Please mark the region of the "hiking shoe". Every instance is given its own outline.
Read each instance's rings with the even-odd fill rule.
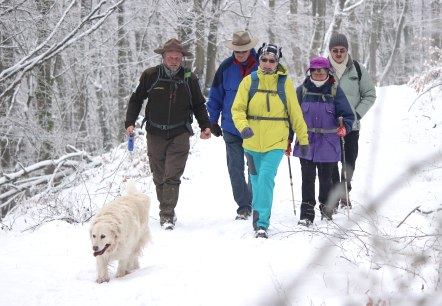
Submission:
[[[319,207],[321,214],[321,220],[325,219],[329,221],[332,220],[333,208],[328,207],[328,206],[321,203],[319,206]]]
[[[255,231],[255,238],[263,238],[267,239],[268,238],[268,234],[266,230],[262,227],[258,227]]]
[[[175,225],[176,219],[177,221],[176,215],[173,215],[175,216],[171,219],[166,217],[160,217],[160,224],[163,229],[168,230],[173,230]]]
[[[343,208],[347,208],[347,205],[349,209],[352,209],[352,205],[350,199],[347,204],[347,200],[343,199],[341,199],[341,202],[340,207]]]
[[[313,222],[307,219],[302,219],[298,221],[298,225],[304,226],[306,227],[310,227],[308,226],[312,225]]]
[[[236,220],[247,220],[251,215],[251,213],[247,211],[242,212],[238,213],[235,219]]]
[[[174,224],[170,222],[166,222],[162,224],[161,227],[165,230],[173,230],[174,228]]]

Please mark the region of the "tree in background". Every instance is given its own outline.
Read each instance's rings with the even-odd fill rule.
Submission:
[[[196,72],[206,93],[213,79],[215,69],[230,53],[222,44],[234,31],[247,30],[262,42],[271,41],[283,47],[283,60],[298,82],[303,79],[306,65],[312,55],[326,55],[329,35],[334,31],[342,32],[349,37],[352,55],[368,68],[372,77],[380,86],[406,83],[413,76],[420,73],[425,63],[436,63],[440,53],[442,27],[440,1],[378,0],[276,0],[262,1],[238,0],[234,1],[220,0],[140,0],[109,2],[101,1],[58,1],[41,0],[32,2],[4,2],[0,10],[1,23],[0,40],[0,150],[2,171],[9,172],[20,164],[26,165],[65,154],[68,146],[98,153],[116,146],[124,140],[122,121],[129,95],[136,86],[142,70],[159,63],[160,58],[152,52],[171,37],[180,38],[196,56],[185,65]]]

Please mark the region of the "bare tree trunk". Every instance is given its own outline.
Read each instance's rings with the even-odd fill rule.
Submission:
[[[373,5],[372,12],[372,20],[370,40],[369,66],[369,72],[371,77],[374,82],[377,80],[377,52],[379,44],[379,34],[382,28],[382,13],[381,9],[382,5],[381,0],[375,0]]]
[[[38,67],[35,71],[36,86],[34,96],[35,108],[37,115],[37,121],[42,133],[40,134],[41,140],[41,146],[39,149],[39,159],[49,159],[53,150],[53,146],[49,136],[53,130],[54,124],[52,113],[52,60],[47,60],[38,66]],[[44,41],[50,29],[48,29],[44,18],[51,5],[51,1],[40,0],[35,2],[41,15],[41,20],[38,21],[37,26],[37,38],[40,43]]]
[[[360,30],[357,21],[355,11],[353,10],[349,15],[349,21],[348,34],[349,32],[351,54],[353,58],[358,60],[361,59],[359,50],[359,46]]]
[[[298,15],[298,0],[290,0],[290,8],[289,23],[292,35],[293,35],[292,44],[292,55],[293,67],[295,76],[294,80],[296,83],[300,83],[304,77],[303,60],[300,44],[302,40],[301,33],[299,26],[300,26],[297,21]]]
[[[220,11],[220,0],[212,0],[211,15],[212,16],[209,27],[208,43],[207,50],[207,59],[206,72],[205,85],[203,89],[203,94],[207,95],[216,71],[217,42],[218,27],[219,23]]]
[[[393,65],[393,62],[397,53],[399,50],[401,39],[402,32],[404,27],[406,14],[409,6],[409,0],[405,0],[402,13],[399,22],[396,32],[396,34],[394,46],[387,64],[379,80],[379,83],[381,83],[385,80]]]
[[[431,45],[438,48],[442,48],[442,21],[441,17],[442,9],[442,4],[440,0],[432,0],[431,5],[431,12],[432,16],[431,21]],[[438,60],[440,55],[435,52],[431,55],[431,59],[434,61]]]
[[[276,36],[274,32],[275,13],[275,0],[269,0],[269,18],[268,34],[269,43],[276,43]]]
[[[321,53],[321,47],[323,42],[324,34],[325,23],[326,1],[324,0],[312,0],[312,15],[314,20],[314,24],[313,29],[314,27],[313,38],[311,44],[309,58],[316,56]]]
[[[125,15],[124,2],[118,6],[118,31],[117,33],[118,37],[118,41],[117,45],[118,49],[117,61],[118,79],[117,88],[118,86],[118,112],[117,129],[118,141],[122,141],[125,135],[124,124],[125,114],[127,106],[128,97],[129,89],[128,80],[127,67],[129,60],[129,46],[126,35],[125,26],[124,28],[125,20]]]
[[[202,8],[202,0],[194,0],[195,20],[195,33],[196,41],[195,46],[196,44],[195,51],[195,68],[194,72],[200,79],[203,77],[205,60],[205,52],[204,48],[205,44],[205,21]]]

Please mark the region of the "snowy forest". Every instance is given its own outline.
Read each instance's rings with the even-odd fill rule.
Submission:
[[[368,69],[377,86],[408,84],[419,92],[427,90],[429,84],[441,83],[442,4],[440,0],[163,0],[106,1],[102,0],[0,0],[0,208],[3,216],[14,202],[32,194],[34,185],[54,185],[61,178],[81,169],[96,167],[91,156],[109,151],[125,140],[124,120],[127,102],[143,70],[160,63],[162,59],[152,51],[163,45],[166,40],[173,37],[180,39],[195,56],[186,59],[185,65],[198,75],[203,92],[207,94],[217,66],[232,52],[222,45],[237,30],[247,30],[262,43],[271,42],[282,46],[283,64],[287,66],[294,81],[298,83],[303,79],[306,66],[312,55],[327,55],[328,40],[332,32],[342,32],[350,39],[350,54]]]

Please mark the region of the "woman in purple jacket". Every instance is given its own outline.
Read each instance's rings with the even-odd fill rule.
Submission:
[[[297,96],[308,128],[309,140],[309,151],[307,155],[301,155],[301,148],[298,142],[295,143],[293,155],[300,158],[302,177],[302,199],[299,225],[309,226],[313,223],[315,216],[315,208],[316,203],[315,192],[316,168],[318,172],[319,186],[319,209],[322,216],[331,221],[333,204],[327,202],[332,185],[332,172],[335,165],[341,158],[341,149],[340,138],[350,132],[355,118],[350,105],[342,89],[336,84],[329,61],[323,57],[314,57],[310,62],[307,72],[307,76],[302,85],[297,88]],[[339,121],[342,116],[344,126],[340,127]]]

